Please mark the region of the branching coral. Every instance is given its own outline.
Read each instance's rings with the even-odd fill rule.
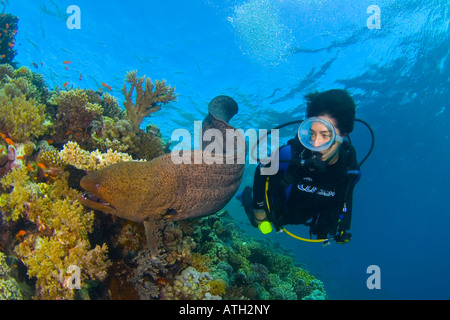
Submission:
[[[161,104],[166,104],[172,101],[176,101],[176,94],[174,94],[175,88],[167,85],[165,80],[160,81],[156,80],[154,84],[151,79],[144,76],[137,78],[137,71],[131,71],[127,73],[125,81],[131,86],[128,90],[125,82],[122,91],[125,97],[124,106],[127,112],[126,118],[132,122],[135,132],[139,131],[139,127],[144,117],[148,116],[152,113],[161,109]],[[136,89],[135,102],[133,102],[133,97],[134,91]]]

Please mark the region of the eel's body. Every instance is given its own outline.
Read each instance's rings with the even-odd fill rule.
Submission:
[[[119,216],[119,217],[138,222],[144,222],[146,229],[150,229],[152,224],[165,219],[174,221],[203,216],[215,213],[226,205],[236,192],[240,184],[245,166],[237,161],[228,161],[224,159],[223,164],[218,163],[208,164],[203,161],[199,164],[195,164],[194,157],[204,159],[209,155],[204,151],[198,150],[191,153],[192,159],[191,164],[177,164],[172,161],[171,154],[164,155],[147,162],[124,162],[111,165],[103,169],[89,174],[81,180],[81,187],[87,191],[80,199],[81,203],[89,207]],[[209,103],[209,112],[203,122],[203,129],[213,128],[225,133],[225,129],[235,129],[227,123],[238,110],[236,102],[231,98],[224,96],[218,96]],[[224,154],[224,158],[236,156]]]
[[[107,167],[99,171],[90,173],[82,179],[81,186],[93,195],[81,197],[81,202],[88,206],[132,221],[141,222],[148,220],[168,219],[173,221],[198,217],[214,213],[223,208],[233,196],[241,181],[243,170],[243,165],[218,164],[176,164],[172,162],[170,153],[146,162],[122,162]],[[201,151],[193,151],[193,153],[204,153]]]

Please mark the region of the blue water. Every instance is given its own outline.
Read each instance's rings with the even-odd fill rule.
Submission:
[[[6,12],[20,16],[16,45],[18,52],[15,62],[30,67],[35,62],[51,88],[68,82],[75,87],[98,89],[103,81],[112,87],[112,94],[122,100],[121,88],[127,71],[135,70],[154,79],[165,79],[177,89],[178,101],[155,113],[146,123],[157,123],[167,141],[175,128],[193,129],[193,120],[203,120],[207,104],[215,95],[224,94],[232,96],[239,103],[240,111],[231,124],[238,128],[268,128],[302,117],[305,110],[304,94],[316,89],[346,88],[353,95],[357,105],[357,117],[369,121],[376,135],[376,149],[363,167],[363,177],[355,189],[351,243],[341,246],[334,244],[327,247],[299,242],[282,233],[268,236],[296,255],[299,262],[325,283],[330,299],[450,299],[450,253],[447,234],[450,226],[449,174],[450,146],[449,134],[450,110],[450,0],[238,0],[142,1],[130,0],[122,2],[73,0],[43,1],[6,0]],[[368,132],[357,124],[351,138],[362,158],[370,143]],[[66,8],[74,3],[81,9],[81,29],[68,29]],[[381,289],[368,290],[366,268],[377,264],[381,271]],[[242,209],[235,199],[228,204],[231,213],[249,233],[259,237],[248,225]],[[380,7],[381,29],[369,29],[366,23],[371,14],[366,12],[370,4]],[[248,166],[242,186],[251,185],[254,166]],[[295,128],[281,132],[285,141],[294,134]],[[306,232],[300,226],[291,229],[298,233]],[[63,62],[72,61],[67,71]]]

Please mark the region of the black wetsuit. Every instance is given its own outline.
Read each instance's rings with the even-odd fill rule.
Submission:
[[[294,224],[304,224],[310,226],[310,232],[319,239],[326,238],[328,233],[333,236],[345,233],[350,228],[352,209],[352,201],[353,187],[359,179],[360,173],[356,160],[356,154],[353,148],[348,142],[344,142],[340,149],[338,162],[331,165],[324,165],[321,170],[300,161],[312,153],[300,144],[297,139],[293,139],[279,150],[279,170],[275,175],[269,176],[261,175],[259,164],[255,172],[253,191],[253,209],[265,209],[269,214],[269,219],[278,231],[283,225]]]

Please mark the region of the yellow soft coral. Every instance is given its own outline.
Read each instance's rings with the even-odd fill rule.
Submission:
[[[11,99],[8,96],[0,95],[0,120],[5,126],[13,141],[23,142],[30,139],[32,136],[37,137],[41,136],[47,131],[49,124],[46,120],[45,106],[39,103],[33,98],[28,99],[24,96],[18,96]]]
[[[0,205],[5,213],[2,218],[6,221],[10,221],[11,220],[16,221],[27,211],[27,204],[31,197],[33,197],[33,188],[30,187],[30,183],[26,167],[20,167],[14,170],[13,170],[1,179],[0,178],[0,183],[4,189],[8,190],[11,189],[10,193],[5,193],[1,195]]]
[[[80,270],[80,282],[82,287],[86,285],[86,279],[101,280],[105,278],[110,263],[107,259],[108,249],[106,245],[91,248],[87,234],[93,231],[94,211],[88,210],[77,201],[78,192],[68,187],[67,179],[68,173],[58,176],[52,184],[31,182],[26,167],[21,167],[14,170],[0,180],[2,187],[6,192],[2,194],[0,204],[6,220],[17,220],[20,216],[35,224],[36,228],[29,230],[21,243],[14,249],[17,255],[28,269],[28,277],[36,277],[36,298],[43,299],[71,299],[75,296],[73,289],[66,285],[70,275],[66,273],[70,266],[77,266]]]
[[[209,282],[210,291],[211,295],[216,296],[221,296],[225,293],[226,287],[226,282],[222,279],[218,278],[220,279],[211,280],[213,281]]]
[[[94,249],[89,250],[90,246],[88,240],[79,239],[74,246],[67,245],[64,241],[65,239],[55,235],[48,237],[43,237],[32,235],[26,238],[22,243],[15,248],[16,252],[28,269],[28,277],[36,277],[36,294],[35,298],[42,299],[73,299],[75,292],[73,287],[67,285],[71,275],[66,272],[70,266],[74,266],[80,269],[80,289],[84,288],[86,279],[99,280],[103,280],[106,276],[106,271],[110,264],[107,260],[107,247],[105,244],[101,247],[97,245]]]

